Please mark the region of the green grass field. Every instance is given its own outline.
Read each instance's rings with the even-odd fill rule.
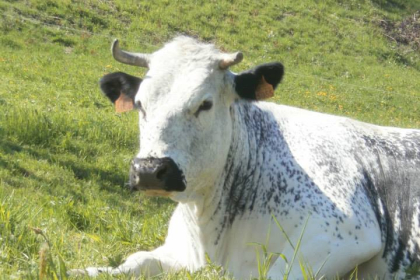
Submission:
[[[153,1],[51,0],[10,0],[0,2],[0,159],[0,279],[65,279],[65,269],[97,265],[117,265],[129,254],[139,250],[149,250],[164,242],[168,220],[175,204],[167,199],[145,197],[141,194],[133,194],[124,189],[128,176],[129,162],[138,150],[137,113],[115,114],[109,101],[99,92],[98,81],[105,73],[124,71],[133,75],[144,75],[144,70],[117,63],[112,59],[109,49],[112,38],[119,38],[124,49],[148,52],[156,50],[166,41],[178,34],[187,34],[215,43],[225,51],[242,50],[245,60],[232,70],[240,71],[264,62],[281,61],[285,66],[286,74],[272,101],[317,111],[341,115],[381,125],[420,128],[420,38],[404,44],[397,36],[410,31],[397,29],[401,21],[412,18],[415,12],[420,10],[420,2],[416,0],[381,0],[315,1],[311,0],[205,1],[157,0]],[[220,268],[210,266],[194,275],[184,272],[174,275],[163,275],[161,279],[219,279]]]

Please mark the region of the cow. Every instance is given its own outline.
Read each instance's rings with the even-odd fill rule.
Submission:
[[[135,109],[139,112],[140,150],[131,163],[129,176],[131,189],[140,190],[149,195],[168,197],[178,203],[169,223],[168,233],[163,245],[150,252],[142,251],[133,254],[118,267],[90,267],[72,272],[92,276],[102,273],[152,276],[161,273],[181,270],[196,271],[207,264],[207,258],[237,280],[261,276],[258,268],[263,262],[268,266],[267,279],[282,279],[286,273],[289,279],[303,279],[305,271],[300,264],[310,268],[317,278],[346,277],[357,268],[358,278],[403,279],[408,268],[420,262],[420,130],[377,126],[350,119],[262,101],[272,97],[284,74],[283,64],[277,62],[264,64],[240,73],[231,72],[229,68],[244,59],[242,52],[224,53],[212,44],[204,43],[186,36],[178,36],[153,54],[130,53],[121,49],[116,39],[112,46],[113,57],[119,62],[149,68],[143,79],[119,72],[108,74],[101,79],[100,87],[119,112]]]

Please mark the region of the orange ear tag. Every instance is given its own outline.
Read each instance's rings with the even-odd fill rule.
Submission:
[[[267,99],[274,96],[274,90],[272,85],[266,82],[264,76],[262,76],[260,82],[257,87],[256,89],[256,93],[255,94],[256,100],[262,100]]]
[[[121,92],[120,96],[115,102],[115,109],[117,113],[121,113],[126,112],[132,110],[134,106],[132,98]]]

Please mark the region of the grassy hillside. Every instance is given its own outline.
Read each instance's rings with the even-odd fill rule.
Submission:
[[[241,71],[263,62],[282,61],[286,69],[286,76],[272,101],[318,111],[347,116],[382,125],[420,128],[420,51],[414,41],[404,43],[396,37],[406,32],[414,33],[399,24],[420,10],[420,2],[415,0],[335,1],[244,1],[196,1],[162,0],[151,1],[51,0],[0,0],[0,76],[0,279],[37,279],[43,270],[38,259],[46,255],[46,275],[59,274],[67,269],[94,265],[116,265],[132,251],[153,249],[164,241],[167,223],[174,205],[166,199],[148,198],[140,194],[133,195],[123,188],[127,180],[129,162],[138,149],[136,113],[115,114],[111,105],[100,93],[97,84],[99,78],[108,72],[121,71],[140,76],[144,70],[116,63],[111,57],[109,47],[113,38],[119,38],[126,49],[148,52],[156,50],[166,41],[178,34],[188,34],[214,43],[228,51],[241,50],[245,55],[244,61],[232,70]],[[191,277],[207,279],[209,274],[218,280],[216,267],[211,267]],[[189,276],[185,274],[170,276],[175,279]],[[45,241],[50,245],[46,254]]]

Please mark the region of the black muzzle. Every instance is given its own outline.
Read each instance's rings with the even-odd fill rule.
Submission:
[[[129,184],[131,190],[161,190],[169,192],[175,191],[180,192],[184,191],[186,187],[184,175],[180,169],[172,159],[168,157],[163,158],[144,158],[146,159],[136,158],[132,161],[130,171],[130,180]]]

